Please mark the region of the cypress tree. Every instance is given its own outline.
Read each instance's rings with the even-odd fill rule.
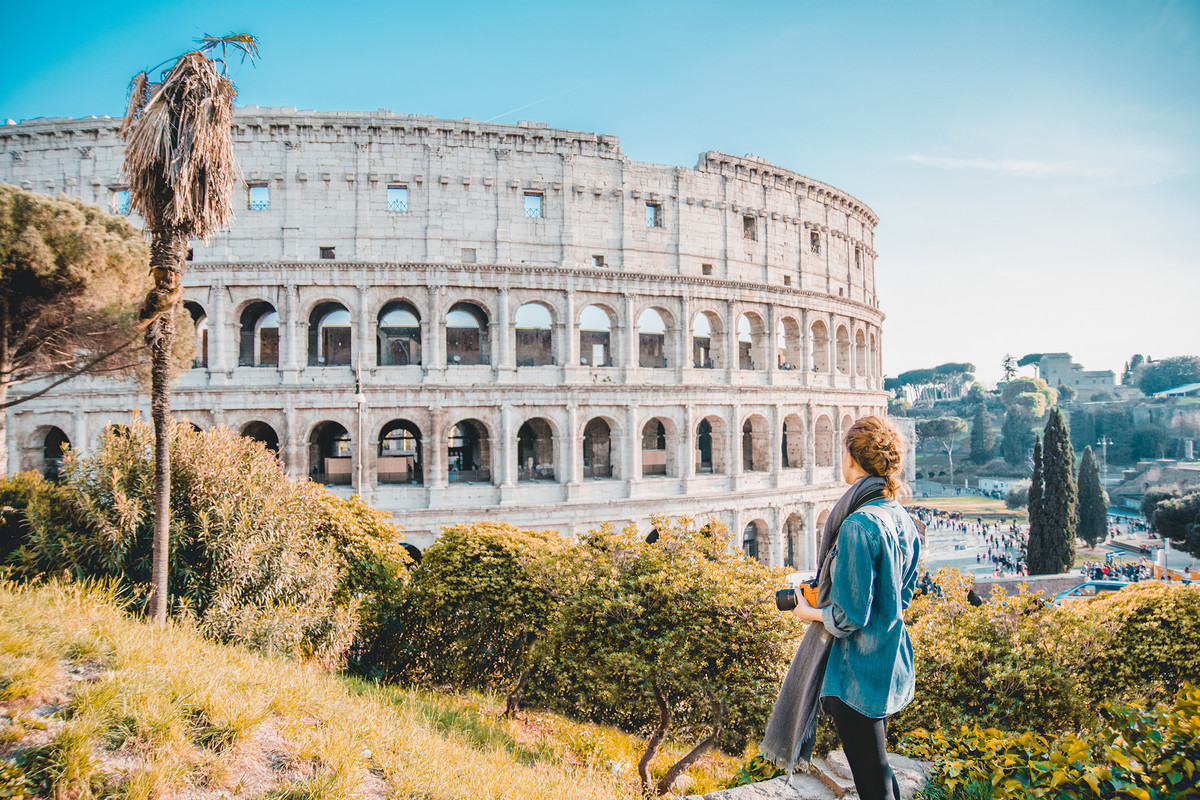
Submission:
[[[970,440],[971,447],[970,460],[977,464],[983,464],[992,458],[994,451],[994,434],[992,429],[993,423],[992,417],[985,407],[981,405],[972,422]]]
[[[1091,447],[1085,446],[1079,470],[1078,487],[1079,512],[1078,535],[1091,547],[1104,540],[1107,533],[1107,497],[1101,482],[1099,469]]]
[[[1026,562],[1030,574],[1044,574],[1048,571],[1044,567],[1046,547],[1044,539],[1045,533],[1041,512],[1044,487],[1042,449],[1040,436],[1036,436],[1033,453],[1033,470],[1027,504],[1029,524],[1029,531]]]
[[[1069,432],[1060,409],[1054,408],[1044,431],[1043,457],[1044,491],[1041,502],[1040,519],[1045,532],[1043,538],[1046,547],[1043,564],[1046,568],[1046,574],[1066,572],[1073,565],[1078,517],[1077,508],[1078,498],[1075,477],[1073,448],[1070,442]]]

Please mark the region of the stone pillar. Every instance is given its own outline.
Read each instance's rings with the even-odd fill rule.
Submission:
[[[515,463],[516,459],[515,444],[516,431],[514,427],[513,410],[511,404],[506,403],[501,406],[501,430],[500,463],[498,467],[503,501],[505,493],[510,493],[516,484]]]
[[[685,294],[680,299],[680,312],[677,326],[676,369],[677,383],[684,386],[686,377],[690,375],[692,367],[691,340],[690,332],[691,326],[690,298]]]
[[[695,423],[691,405],[685,404],[682,409],[681,429],[678,444],[679,448],[678,455],[679,475],[683,480],[684,492],[687,493],[688,482],[695,476],[695,468],[696,443],[693,437],[693,427]]]
[[[427,314],[422,321],[423,370],[427,380],[432,375],[440,375],[445,367],[444,311],[442,307],[444,299],[444,290],[441,285],[428,285],[427,294]]]
[[[209,320],[209,367],[210,373],[224,373],[231,369],[228,359],[227,340],[231,339],[232,335],[229,329],[225,304],[225,288],[219,283],[213,286],[211,293],[211,312]]]
[[[768,511],[766,522],[770,529],[769,533],[770,549],[768,564],[773,567],[780,567],[784,565],[787,553],[787,540],[788,534],[785,528],[783,510],[778,506],[772,506]]]
[[[734,302],[730,301],[728,305],[728,311],[726,315],[726,339],[727,383],[733,384],[733,374],[740,370],[740,352],[737,327],[738,323],[738,316]]]
[[[815,411],[811,401],[805,407],[803,420],[805,431],[805,443],[804,468],[806,477],[805,482],[810,485],[814,482],[815,468]]]
[[[771,476],[773,486],[778,487],[780,484],[782,465],[783,427],[779,406],[773,405],[768,408],[767,418],[769,429],[768,437],[770,460],[769,472]]]
[[[76,408],[73,412],[73,434],[71,442],[72,448],[78,456],[87,456],[91,449],[89,445],[86,413],[80,408]],[[10,439],[15,439],[15,433],[10,426],[8,435]],[[14,462],[10,461],[10,469]]]
[[[777,333],[778,317],[778,308],[773,302],[767,308],[766,332],[764,345],[766,361],[767,381],[770,385],[775,383],[778,371],[778,337]]]
[[[731,434],[728,438],[728,462],[730,475],[735,479],[734,485],[736,489],[736,480],[744,474],[744,467],[742,455],[742,439],[743,435],[741,418],[742,414],[740,405],[735,405],[730,408],[731,418],[728,428]]]
[[[446,455],[446,414],[445,409],[437,407],[430,410],[430,424],[427,437],[422,443],[423,454],[424,482],[427,488],[428,504],[430,508],[440,505],[442,496],[448,485]]]
[[[561,476],[556,472],[559,482],[567,484],[567,499],[573,499],[578,496],[579,488],[583,480],[582,447],[582,438],[578,423],[578,405],[572,401],[567,404],[566,411],[566,429],[563,437],[563,446],[564,468]]]
[[[283,439],[280,449],[286,472],[291,476],[299,478],[305,477],[309,474],[311,467],[307,463],[305,448],[306,444],[304,432],[299,426],[299,421],[294,407],[289,403],[284,406],[284,422]]]
[[[826,316],[825,320],[828,332],[827,351],[829,370],[830,375],[839,375],[837,365],[837,339],[835,321],[835,315],[830,311]],[[832,379],[828,385],[834,386]]]
[[[623,362],[625,381],[628,382],[632,380],[639,365],[639,355],[637,321],[634,317],[635,309],[634,298],[633,294],[625,294],[623,315],[625,323],[621,345],[621,357]]]
[[[358,302],[357,346],[352,348],[352,363],[360,374],[363,368],[369,368],[377,365],[376,347],[374,346],[372,332],[373,327],[368,311],[367,285],[359,284],[357,288]],[[361,382],[362,375],[358,374]]]
[[[493,327],[494,332],[492,346],[493,364],[500,369],[510,371],[515,370],[515,343],[513,339],[513,327],[511,323],[510,304],[510,293],[508,287],[501,287],[497,293],[497,312]]]
[[[802,546],[805,568],[812,570],[818,569],[820,565],[816,563],[818,546],[822,532],[818,530],[816,524],[817,514],[814,506],[810,504],[805,507],[805,528]]]
[[[807,309],[801,309],[799,322],[801,329],[800,337],[801,363],[796,365],[800,372],[801,385],[806,386],[810,385],[812,372],[811,337],[811,331],[809,327],[809,317]]]
[[[301,341],[301,333],[304,328],[301,316],[302,312],[299,299],[299,291],[297,285],[287,285],[284,290],[283,349],[279,363],[284,369],[284,383],[292,383],[296,381],[298,371],[302,369],[306,361],[304,350]]]
[[[634,404],[627,407],[626,427],[627,431],[626,441],[625,472],[630,497],[634,496],[635,487],[642,482],[641,455],[641,431],[638,426],[638,408]]]
[[[575,294],[568,289],[565,293],[563,309],[563,334],[562,349],[558,352],[562,353],[562,364],[568,370],[565,374],[569,376],[572,370],[579,369],[581,355],[579,333],[576,320]]]

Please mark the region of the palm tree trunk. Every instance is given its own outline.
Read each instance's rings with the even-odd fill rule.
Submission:
[[[155,286],[148,295],[140,315],[147,322],[146,339],[151,351],[151,415],[155,433],[155,505],[153,539],[152,584],[149,599],[150,618],[157,624],[165,624],[169,595],[169,536],[171,480],[170,463],[170,387],[173,345],[175,334],[174,311],[182,293],[181,282],[187,237],[178,231],[156,231],[152,233],[151,266]]]

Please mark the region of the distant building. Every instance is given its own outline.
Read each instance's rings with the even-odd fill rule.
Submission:
[[[1111,505],[1137,511],[1146,490],[1154,486],[1177,486],[1186,491],[1192,491],[1200,487],[1200,462],[1158,460],[1141,462],[1134,468],[1124,470],[1122,482],[1109,490]]]
[[[1050,386],[1054,388],[1069,386],[1075,388],[1081,400],[1090,400],[1095,394],[1113,394],[1116,387],[1116,375],[1112,370],[1092,371],[1084,370],[1082,366],[1073,362],[1069,353],[1049,353],[1043,355],[1038,364],[1039,376]]]

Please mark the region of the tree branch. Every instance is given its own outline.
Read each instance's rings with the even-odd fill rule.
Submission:
[[[120,345],[83,364],[83,365],[38,391],[20,398],[0,404],[0,409],[4,409],[32,400],[45,394],[60,385],[87,371],[92,367],[110,357],[124,350],[137,341],[137,336]]]
[[[694,748],[675,763],[659,781],[656,787],[657,795],[661,796],[667,793],[677,778],[682,774],[693,764],[715,746],[723,729],[723,716],[725,709],[723,701],[710,695],[713,708],[713,720],[711,733],[700,741]]]
[[[672,717],[670,708],[657,680],[652,681],[653,693],[660,712],[660,718],[658,726],[649,740],[637,767],[643,793],[647,798],[658,796],[651,789],[650,765],[659,748],[666,737],[672,722]]]

